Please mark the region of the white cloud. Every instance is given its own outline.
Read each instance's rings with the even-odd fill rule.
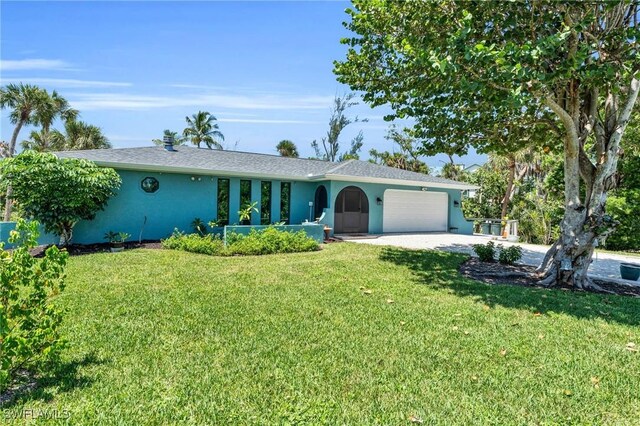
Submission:
[[[139,109],[151,109],[177,107],[184,107],[251,110],[305,110],[328,109],[334,96],[302,96],[275,93],[269,94],[242,95],[232,94],[209,94],[165,96],[151,96],[120,93],[84,93],[69,98],[72,105],[76,108],[83,110],[126,109],[130,110]]]
[[[121,135],[106,135],[110,142],[147,142],[151,143],[152,138],[148,138],[136,137]]]
[[[40,59],[24,59],[20,60],[0,60],[0,70],[6,71],[21,70],[63,70],[72,68],[70,64],[62,60]]]
[[[301,120],[291,120],[269,119],[257,119],[235,118],[221,118],[216,121],[220,122],[243,123],[252,123],[275,124],[318,124],[317,122]]]
[[[133,85],[127,82],[119,82],[72,79],[66,79],[30,77],[26,78],[13,78],[2,78],[2,84],[11,83],[26,83],[42,85],[51,87],[55,89],[60,88],[97,88],[120,87],[128,87]]]

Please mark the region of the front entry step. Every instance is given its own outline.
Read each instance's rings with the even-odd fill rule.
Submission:
[[[379,235],[369,234],[351,233],[353,234],[334,234],[333,238],[345,241],[352,240],[371,239],[375,239],[379,237]]]

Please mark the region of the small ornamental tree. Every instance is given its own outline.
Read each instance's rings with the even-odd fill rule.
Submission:
[[[81,220],[92,220],[97,212],[103,209],[109,199],[115,194],[121,183],[120,177],[113,169],[98,167],[95,163],[80,159],[58,159],[54,154],[28,151],[13,158],[4,159],[0,164],[0,186],[12,185],[13,191],[11,198],[18,203],[25,215],[37,220],[44,225],[46,231],[60,236],[64,245],[68,245],[72,238],[74,225]]]
[[[532,146],[539,135],[550,135],[551,150],[564,153],[564,213],[560,236],[548,253],[539,269],[542,285],[566,284],[580,288],[597,287],[586,274],[597,242],[612,232],[613,222],[605,210],[607,194],[615,185],[615,177],[622,139],[640,90],[640,58],[638,54],[640,5],[639,1],[575,2],[541,1],[500,2],[424,1],[405,2],[354,0],[346,26],[354,35],[342,41],[349,46],[345,61],[336,63],[335,71],[340,81],[365,94],[363,100],[375,106],[388,104],[393,110],[391,117],[413,117],[417,134],[425,140],[425,147],[445,152],[452,147],[458,150],[470,146],[486,152],[513,152]]]
[[[58,359],[60,349],[64,346],[57,330],[62,321],[63,311],[53,303],[53,299],[63,290],[65,276],[64,269],[69,254],[53,246],[48,248],[43,258],[39,259],[32,256],[29,251],[36,246],[38,235],[38,222],[28,223],[20,219],[8,242],[16,245],[15,249],[8,251],[3,249],[3,243],[0,243],[0,393],[13,382],[17,373],[24,369],[34,373],[42,370]]]

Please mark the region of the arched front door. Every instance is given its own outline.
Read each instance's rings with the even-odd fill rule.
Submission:
[[[368,233],[369,209],[368,199],[365,193],[359,188],[355,186],[349,186],[340,191],[336,198],[335,205],[334,233],[338,234],[343,233]]]

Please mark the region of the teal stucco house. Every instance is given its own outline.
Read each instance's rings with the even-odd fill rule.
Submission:
[[[101,243],[106,231],[126,232],[138,239],[156,240],[169,236],[175,228],[191,233],[191,223],[196,217],[204,221],[216,220],[221,226],[240,223],[238,212],[242,207],[255,202],[258,212],[252,212],[250,225],[262,225],[282,222],[293,225],[317,220],[329,227],[333,234],[371,234],[413,232],[445,232],[472,233],[472,224],[463,217],[461,206],[462,192],[476,187],[458,182],[356,160],[350,160],[338,163],[245,152],[202,149],[167,144],[163,147],[149,147],[57,152],[59,158],[81,158],[93,161],[101,166],[114,168],[123,179],[119,192],[93,220],[77,224],[74,233],[74,243]]]

